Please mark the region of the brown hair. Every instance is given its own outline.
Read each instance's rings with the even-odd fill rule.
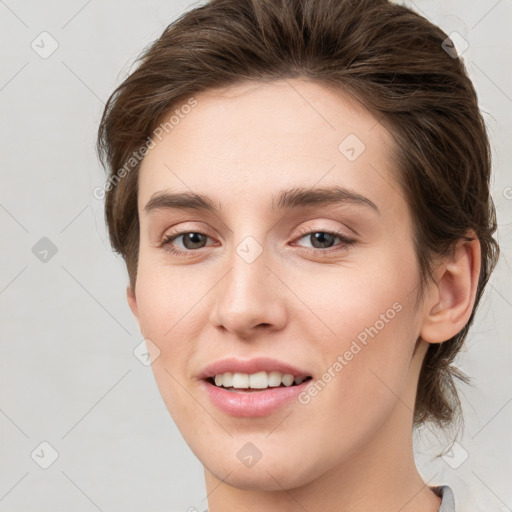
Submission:
[[[348,91],[362,102],[390,132],[396,140],[397,177],[410,208],[414,224],[414,240],[423,286],[431,275],[434,256],[449,254],[456,242],[472,232],[480,239],[482,260],[475,305],[468,323],[459,334],[443,343],[430,345],[420,374],[414,417],[416,425],[432,419],[440,425],[448,425],[461,410],[453,377],[468,382],[467,377],[451,365],[465,338],[486,284],[498,257],[498,245],[492,236],[496,228],[495,210],[489,191],[491,167],[489,143],[484,123],[478,108],[476,93],[460,58],[445,51],[447,36],[442,30],[411,10],[384,0],[214,0],[187,12],[166,28],[162,35],[140,55],[138,68],[112,93],[105,107],[98,134],[98,151],[102,162],[109,170],[109,182],[105,190],[105,214],[112,246],[125,259],[132,288],[136,282],[139,241],[137,198],[139,158],[159,122],[176,106],[193,95],[209,89],[228,86],[245,80],[266,81],[300,77]]]

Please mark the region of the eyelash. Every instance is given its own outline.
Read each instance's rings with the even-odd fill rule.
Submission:
[[[297,239],[301,239],[308,235],[311,235],[317,233],[322,233],[335,236],[341,240],[341,243],[335,246],[324,249],[301,247],[311,253],[323,255],[345,249],[355,244],[356,240],[348,237],[341,231],[319,230],[313,230],[305,228],[301,228],[299,231],[300,235]],[[171,242],[183,235],[190,233],[199,234],[211,238],[208,234],[198,231],[187,230],[175,233],[170,233],[164,236],[159,245],[160,248],[164,248],[172,254],[185,257],[194,256],[194,254],[204,247],[197,249],[192,249],[185,251],[177,249],[171,246]]]

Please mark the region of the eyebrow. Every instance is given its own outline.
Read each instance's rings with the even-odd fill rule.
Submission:
[[[380,214],[377,205],[365,196],[343,187],[337,186],[318,188],[295,188],[282,191],[278,194],[277,198],[273,197],[272,204],[272,211],[276,212],[286,209],[293,209],[311,206],[323,206],[334,205],[338,203],[350,203],[368,207]],[[143,210],[149,213],[154,210],[177,209],[187,209],[200,210],[215,213],[221,211],[221,207],[211,198],[205,195],[191,192],[170,193],[166,191],[160,191],[153,194]]]

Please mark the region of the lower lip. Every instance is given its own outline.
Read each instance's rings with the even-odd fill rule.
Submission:
[[[229,391],[224,388],[218,387],[208,381],[204,380],[201,383],[212,402],[223,411],[231,415],[241,417],[259,417],[269,415],[283,407],[287,404],[297,399],[298,395],[313,381],[311,379],[298,385],[283,387],[268,388],[260,391],[244,392],[237,392]]]

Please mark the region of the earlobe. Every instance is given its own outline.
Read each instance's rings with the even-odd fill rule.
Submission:
[[[432,284],[430,291],[427,295],[425,302],[425,315],[420,335],[422,339],[430,343],[440,343],[451,338],[461,331],[468,321],[471,315],[475,300],[481,264],[481,252],[479,240],[472,234],[470,241],[465,239],[459,241],[450,256],[446,257],[438,266],[436,282]]]
[[[138,308],[135,291],[130,285],[128,286],[127,287],[127,301],[129,305],[130,309],[136,320],[140,331],[140,324]]]

